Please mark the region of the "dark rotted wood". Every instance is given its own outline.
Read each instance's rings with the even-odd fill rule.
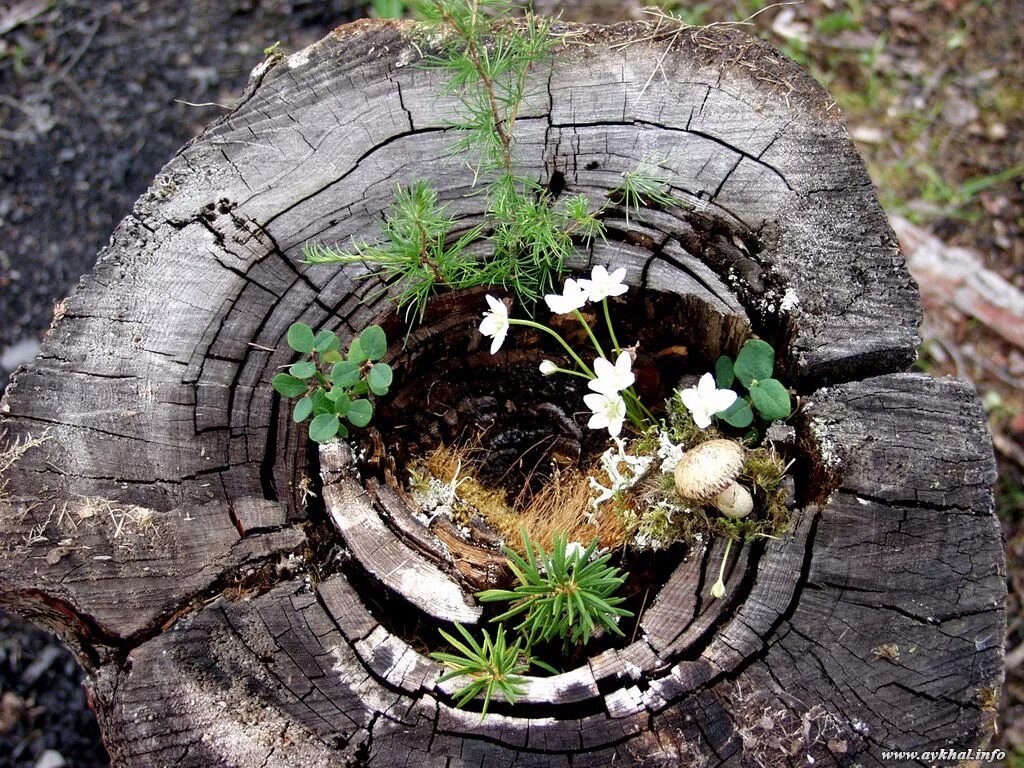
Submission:
[[[636,308],[615,304],[626,323],[675,329],[695,364],[736,348],[753,331],[777,344],[785,373],[805,399],[799,427],[794,529],[778,539],[733,549],[726,601],[708,600],[722,544],[683,563],[646,605],[635,636],[552,677],[532,679],[519,706],[496,704],[489,718],[453,708],[453,684],[437,685],[433,625],[474,610],[437,544],[381,485],[366,495],[338,448],[319,463],[268,382],[290,359],[284,333],[297,320],[349,337],[385,316],[387,302],[359,268],[308,268],[297,261],[305,242],[373,238],[396,184],[431,178],[465,227],[481,216],[481,196],[468,196],[472,172],[446,157],[452,101],[438,97],[438,75],[415,66],[428,41],[413,39],[406,24],[378,22],[346,26],[305,51],[259,66],[239,107],[178,154],[120,227],[30,365],[17,375],[2,404],[5,442],[45,437],[8,472],[0,505],[0,602],[60,631],[90,670],[89,687],[115,765],[242,766],[718,765],[777,760],[781,730],[794,763],[881,765],[882,750],[975,745],[984,739],[1001,673],[1004,589],[1000,542],[989,487],[995,471],[982,408],[965,383],[900,373],[913,360],[920,309],[916,290],[833,101],[796,67],[763,44],[729,28],[693,29],[652,38],[653,24],[579,29],[538,83],[516,131],[522,172],[543,182],[560,171],[568,192],[602,196],[645,157],[659,160],[688,206],[608,222],[610,235],[572,265],[626,265],[631,284],[663,298]],[[483,340],[464,331],[479,319],[467,308],[410,337],[410,364],[428,362],[446,345],[478,367],[488,364]],[[389,588],[422,596],[426,611],[381,596]],[[329,523],[332,507],[341,516],[341,535]]]

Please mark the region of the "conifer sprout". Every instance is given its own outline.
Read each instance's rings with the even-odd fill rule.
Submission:
[[[385,290],[394,287],[396,304],[410,326],[422,321],[428,300],[439,291],[498,285],[507,286],[524,306],[533,307],[544,294],[551,293],[566,271],[567,260],[606,232],[603,219],[614,206],[624,209],[627,225],[644,205],[670,206],[684,203],[670,193],[667,179],[653,171],[649,158],[623,174],[623,182],[597,202],[582,194],[560,197],[535,178],[528,178],[516,169],[515,127],[520,113],[536,86],[530,75],[552,64],[554,48],[571,36],[552,33],[552,21],[526,10],[521,18],[512,19],[513,6],[502,0],[421,0],[412,6],[426,28],[442,33],[440,51],[426,56],[422,65],[446,77],[442,92],[456,97],[460,106],[451,124],[461,138],[450,148],[453,156],[473,163],[474,186],[482,185],[486,206],[483,223],[456,237],[455,223],[429,179],[398,187],[393,204],[387,209],[377,242],[351,242],[347,247],[310,243],[304,247],[304,259],[311,264],[365,264],[368,270],[360,277],[381,279]],[[488,248],[468,247],[484,240]]]

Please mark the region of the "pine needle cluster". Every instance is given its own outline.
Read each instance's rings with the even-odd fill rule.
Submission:
[[[460,136],[451,149],[453,155],[472,158],[475,181],[487,199],[484,223],[456,236],[456,221],[438,199],[438,192],[426,180],[397,189],[395,201],[386,212],[380,237],[376,243],[355,243],[345,250],[312,243],[303,252],[308,263],[363,263],[369,267],[365,277],[376,277],[393,290],[396,302],[410,325],[422,320],[428,299],[439,291],[494,285],[510,288],[529,309],[546,293],[554,291],[572,254],[604,234],[603,217],[613,205],[625,208],[626,219],[646,204],[678,204],[664,179],[648,171],[646,163],[623,175],[623,183],[598,204],[583,195],[560,198],[537,180],[523,175],[516,167],[515,125],[536,84],[536,70],[552,66],[554,49],[564,39],[552,31],[553,22],[502,0],[419,0],[412,9],[427,28],[440,32],[443,41],[438,51],[426,57],[422,65],[444,75],[443,93],[455,97],[460,106],[451,126]]]

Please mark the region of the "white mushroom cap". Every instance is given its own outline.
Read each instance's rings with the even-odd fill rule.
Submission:
[[[742,469],[744,462],[743,446],[732,440],[722,439],[715,439],[707,441],[684,453],[674,470],[675,485],[680,496],[686,499],[705,504],[732,484]]]
[[[675,485],[680,496],[698,503],[713,505],[727,517],[742,518],[753,511],[753,500],[749,491],[735,481],[744,464],[744,448],[733,440],[715,439],[706,442],[683,454],[674,471]]]

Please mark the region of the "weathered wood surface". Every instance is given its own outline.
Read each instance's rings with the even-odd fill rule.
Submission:
[[[804,396],[798,490],[806,495],[791,535],[733,553],[727,602],[698,599],[715,575],[714,558],[694,556],[653,600],[634,640],[552,680],[531,682],[529,702],[488,716],[456,710],[422,649],[390,632],[394,603],[382,605],[319,509],[316,456],[268,384],[276,368],[289,362],[284,332],[297,319],[351,337],[385,309],[352,269],[307,268],[296,261],[307,240],[371,239],[396,183],[431,177],[467,227],[480,215],[480,197],[465,197],[472,173],[447,157],[449,108],[403,24],[365,23],[342,28],[311,48],[257,69],[241,106],[180,152],[121,226],[31,364],[9,387],[2,410],[7,439],[47,436],[8,473],[0,514],[0,602],[60,631],[89,669],[92,695],[114,764],[214,766],[712,765],[814,759],[819,764],[881,765],[882,749],[928,749],[980,743],[992,718],[985,705],[1000,682],[1004,592],[1001,549],[989,486],[995,473],[984,416],[973,390],[961,382],[900,373],[913,359],[920,313],[917,292],[834,104],[807,76],[758,41],[722,27],[651,40],[646,25],[586,29],[540,80],[518,132],[523,172],[544,180],[561,171],[568,191],[603,194],[644,157],[659,157],[702,212],[655,211],[595,248],[594,261],[629,265],[632,283],[679,294],[679,312],[701,326],[684,332],[710,356],[734,347],[752,328],[781,348],[788,377]]]

